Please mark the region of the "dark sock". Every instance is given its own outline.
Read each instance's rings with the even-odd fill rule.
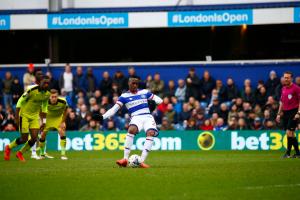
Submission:
[[[293,144],[296,154],[299,154],[299,147],[298,142],[296,137],[291,138],[293,139]]]
[[[289,137],[287,137],[287,150],[286,154],[290,155],[291,150],[293,142],[293,138]]]

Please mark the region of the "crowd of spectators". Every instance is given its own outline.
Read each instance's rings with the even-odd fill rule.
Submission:
[[[128,72],[127,76],[120,71],[116,71],[114,75],[104,70],[101,79],[93,73],[93,68],[88,67],[85,74],[82,66],[76,66],[76,72],[72,73],[71,66],[66,64],[64,72],[58,77],[53,77],[51,72],[47,70],[46,75],[50,76],[50,88],[54,88],[61,92],[59,94],[67,99],[69,106],[68,116],[66,120],[66,126],[67,130],[96,131],[102,130],[107,131],[113,130],[115,131],[127,129],[130,118],[124,106],[117,114],[110,119],[106,120],[101,124],[92,119],[92,113],[104,113],[113,106],[122,92],[128,90],[128,78],[132,77],[140,79],[140,88],[146,88],[163,99],[163,103],[157,107],[153,114],[160,130],[214,130],[218,131],[233,130],[272,130],[281,128],[281,125],[275,122],[283,80],[277,75],[275,71],[271,71],[266,79],[254,83],[249,79],[245,79],[243,87],[239,87],[235,84],[234,79],[229,77],[225,83],[216,77],[212,77],[209,71],[204,71],[203,75],[199,76],[193,68],[189,69],[188,73],[186,77],[178,80],[169,80],[166,84],[160,77],[160,73],[151,74],[147,76],[146,80],[141,80],[133,67],[128,68]],[[2,131],[17,131],[14,118],[15,107],[18,99],[26,88],[35,82],[34,67],[29,65],[28,70],[23,76],[23,82],[20,82],[19,73],[14,76],[9,72],[5,72],[5,76],[0,83],[0,112],[7,117],[0,127]],[[295,77],[296,84],[300,86],[300,77]]]

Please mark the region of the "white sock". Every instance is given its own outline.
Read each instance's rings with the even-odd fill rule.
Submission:
[[[127,133],[124,146],[124,158],[128,160],[131,149],[132,143],[133,145],[134,137],[136,135],[128,133]]]
[[[37,155],[36,152],[36,143],[31,147],[32,155]]]
[[[145,141],[144,146],[141,157],[141,161],[144,162],[146,159],[148,154],[151,150],[153,143],[154,140],[152,136],[147,136]]]

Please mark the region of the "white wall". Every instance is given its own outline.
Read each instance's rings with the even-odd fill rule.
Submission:
[[[47,9],[48,7],[48,0],[0,0],[0,10],[17,10],[24,9],[22,10],[29,9]]]

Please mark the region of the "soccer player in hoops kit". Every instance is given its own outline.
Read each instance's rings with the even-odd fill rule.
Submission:
[[[125,105],[131,117],[131,120],[129,124],[128,132],[126,136],[124,147],[124,155],[123,159],[117,160],[117,164],[122,167],[126,167],[128,163],[129,156],[134,139],[135,135],[143,129],[146,133],[146,138],[141,156],[141,162],[140,167],[144,168],[148,168],[150,166],[144,163],[148,154],[152,147],[153,142],[153,138],[157,136],[158,132],[155,121],[153,117],[150,112],[148,104],[148,100],[153,100],[157,105],[162,103],[162,99],[159,97],[144,89],[139,91],[138,87],[139,79],[135,78],[130,78],[128,83],[129,87],[129,91],[126,92],[121,95],[115,105],[104,114],[100,116],[101,120],[109,118],[115,114],[123,105]]]
[[[300,156],[297,138],[295,136],[295,129],[297,126],[297,121],[299,120],[300,116],[300,89],[297,85],[292,82],[293,80],[293,76],[291,72],[285,72],[283,78],[284,78],[284,82],[285,84],[281,92],[281,96],[279,108],[276,120],[279,124],[281,116],[281,112],[283,112],[282,120],[284,129],[286,131],[287,137],[287,150],[283,157],[284,158],[291,158],[290,153],[293,145],[296,153],[293,156],[293,158],[300,158]]]
[[[17,103],[16,110],[16,122],[19,127],[19,131],[22,136],[18,138],[5,147],[4,160],[10,160],[10,154],[11,150],[17,146],[25,143],[25,145],[17,152],[16,157],[21,161],[25,161],[23,154],[28,150],[36,143],[38,136],[39,131],[44,129],[46,122],[47,106],[50,95],[50,93],[48,90],[49,83],[49,79],[47,76],[43,76],[39,85],[35,85],[28,87],[28,88],[19,99]],[[42,117],[42,124],[40,127],[40,114]],[[31,138],[28,140],[29,133]]]
[[[46,138],[47,132],[53,130],[58,131],[60,137],[61,157],[62,160],[67,160],[66,153],[65,154],[66,144],[66,140],[65,131],[66,127],[65,122],[67,115],[67,111],[68,105],[66,99],[58,97],[58,91],[54,89],[50,89],[50,98],[48,104],[48,113],[47,113],[45,129],[42,131],[41,136],[39,142],[40,158],[43,159],[47,157],[47,158],[52,158],[54,157],[48,155],[48,157],[46,155],[45,148]]]

